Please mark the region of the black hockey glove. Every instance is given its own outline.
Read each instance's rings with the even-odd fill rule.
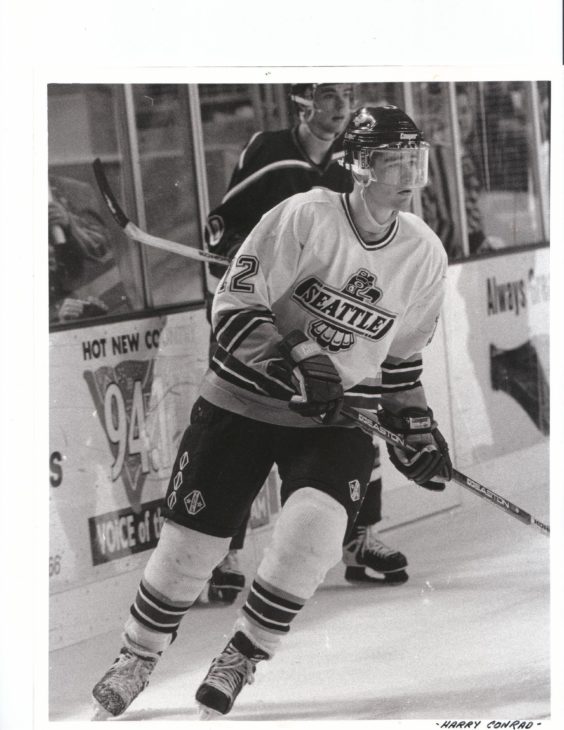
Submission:
[[[432,410],[415,407],[402,409],[395,415],[383,409],[379,412],[380,422],[387,428],[404,436],[406,442],[417,450],[415,453],[408,453],[387,443],[387,447],[391,462],[403,475],[425,488],[436,491],[442,491],[445,487],[444,483],[452,478],[452,464],[447,443],[438,428],[433,418]]]
[[[294,330],[279,343],[278,348],[283,360],[270,362],[269,372],[289,382],[298,393],[289,401],[289,408],[305,417],[320,417],[324,424],[329,424],[337,420],[342,404],[344,395],[340,376],[330,358],[314,343],[298,330]]]

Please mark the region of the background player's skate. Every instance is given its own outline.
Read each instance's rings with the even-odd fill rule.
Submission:
[[[198,599],[198,604],[215,604],[230,605],[235,602],[238,596],[245,587],[245,576],[239,568],[239,563],[236,549],[231,549],[227,555],[213,571],[212,576],[202,592]]]
[[[354,525],[349,541],[343,546],[343,561],[346,567],[345,572],[345,579],[352,583],[360,582],[365,583],[383,582],[389,584],[400,584],[408,581],[408,575],[406,571],[407,563],[406,557],[399,551],[389,547],[378,538],[374,526],[360,526]]]

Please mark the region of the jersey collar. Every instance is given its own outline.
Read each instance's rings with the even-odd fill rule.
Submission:
[[[365,241],[360,234],[354,222],[351,211],[348,193],[342,193],[340,197],[348,221],[355,235],[362,247],[368,250],[374,250],[382,248],[390,243],[397,233],[399,226],[399,215],[394,220],[379,239],[372,241]]]

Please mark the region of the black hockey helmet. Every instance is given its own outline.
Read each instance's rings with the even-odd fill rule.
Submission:
[[[423,187],[427,181],[428,154],[429,146],[423,139],[422,132],[405,112],[397,107],[389,105],[375,107],[365,106],[356,111],[353,115],[344,135],[344,153],[343,166],[362,176],[391,185],[405,185],[411,187]]]
[[[309,104],[315,89],[318,84],[312,83],[300,83],[296,84],[291,84],[290,97],[292,101],[298,104],[308,103]]]

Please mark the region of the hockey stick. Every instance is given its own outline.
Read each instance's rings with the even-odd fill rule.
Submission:
[[[550,533],[550,527],[532,516],[527,512],[510,501],[469,477],[453,468],[452,481],[461,485],[523,523],[537,529],[548,537]],[[342,414],[356,422],[367,432],[375,433],[392,445],[403,449],[408,452],[416,451],[404,439],[401,435],[386,428],[381,424],[376,414],[360,411],[346,406],[341,410]]]
[[[93,163],[94,174],[101,194],[109,210],[117,224],[123,229],[128,238],[137,242],[186,257],[191,259],[228,266],[229,262],[227,258],[202,250],[183,245],[169,240],[154,236],[144,231],[131,222],[119,204],[109,184],[100,159],[96,158]]]

